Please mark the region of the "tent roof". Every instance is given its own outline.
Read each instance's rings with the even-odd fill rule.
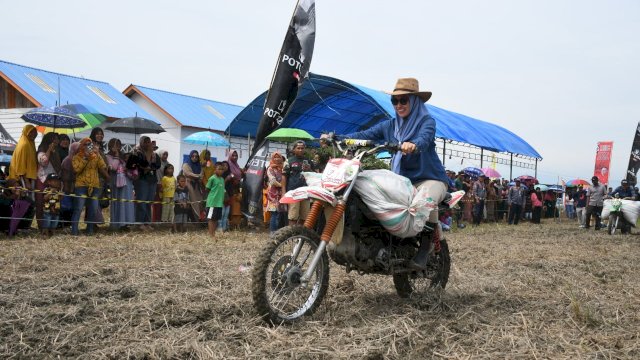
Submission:
[[[338,134],[345,134],[369,128],[383,119],[391,118],[394,110],[389,100],[389,95],[384,92],[349,83],[335,78],[311,73],[309,79],[304,82],[294,103],[281,126],[304,129],[316,137],[325,132],[332,131]],[[534,148],[521,138],[503,127],[446,110],[427,104],[428,109],[436,121],[436,137],[455,142],[472,145],[489,151],[512,153],[538,159],[543,159]],[[264,92],[243,109],[225,131],[234,136],[254,136],[262,113],[266,92]]]
[[[59,104],[83,104],[91,107],[107,117],[120,118],[136,115],[156,121],[153,117],[111,85],[107,83],[48,71],[16,64],[0,60],[0,76],[16,87],[21,93],[32,101],[37,106],[55,106],[59,99]]]
[[[161,110],[170,116],[181,125],[212,130],[223,131],[227,128],[229,124],[238,114],[242,110],[241,106],[170,92],[141,86],[132,84],[122,92],[129,97],[133,92],[137,92],[147,98]]]
[[[17,143],[15,139],[6,131],[2,124],[0,124],[0,150],[4,151],[8,151],[11,152],[15,150]]]

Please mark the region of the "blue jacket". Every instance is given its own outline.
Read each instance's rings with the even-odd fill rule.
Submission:
[[[418,150],[411,154],[402,155],[399,175],[409,178],[413,184],[426,180],[437,180],[448,184],[448,179],[443,166],[436,152],[435,143],[436,122],[430,115],[423,119],[422,123],[417,135],[409,141],[415,144]],[[394,134],[394,129],[393,118],[379,123],[368,130],[353,133],[343,136],[349,138],[369,140],[380,142],[399,143]]]

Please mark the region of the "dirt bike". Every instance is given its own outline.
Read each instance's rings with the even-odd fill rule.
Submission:
[[[326,295],[329,283],[329,259],[345,267],[347,273],[355,271],[359,274],[378,274],[392,276],[397,294],[402,298],[422,294],[433,288],[445,288],[448,282],[451,262],[447,241],[443,238],[440,224],[435,228],[424,228],[415,236],[403,238],[393,235],[374,217],[358,192],[353,190],[361,171],[360,160],[381,150],[398,151],[398,146],[392,144],[374,145],[371,141],[351,139],[331,142],[346,155],[347,151],[356,152],[353,160],[331,159],[322,175],[322,186],[309,186],[290,191],[282,198],[313,199],[310,212],[302,226],[287,226],[273,234],[254,262],[252,274],[252,294],[254,307],[264,320],[272,324],[291,323],[313,313]],[[426,269],[416,270],[409,264],[423,241],[432,242]],[[326,224],[319,229],[318,222],[324,208],[329,208]],[[340,222],[344,222],[344,229],[337,245],[332,239],[335,232],[340,235]],[[449,195],[440,206],[446,207],[453,204]]]
[[[622,199],[617,196],[612,199],[610,204],[611,208],[608,220],[608,233],[613,236],[616,232],[616,230],[620,230],[623,234],[625,233],[629,233],[631,226],[624,217],[622,207]]]

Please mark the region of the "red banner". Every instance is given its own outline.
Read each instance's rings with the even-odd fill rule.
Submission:
[[[600,184],[608,184],[609,173],[613,141],[607,141],[605,142],[598,142],[595,164],[594,176],[598,177]]]

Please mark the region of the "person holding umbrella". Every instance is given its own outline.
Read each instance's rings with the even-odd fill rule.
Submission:
[[[151,223],[151,203],[154,199],[156,194],[158,180],[156,172],[161,166],[160,159],[154,151],[151,139],[147,136],[141,136],[139,145],[134,152],[135,158],[137,158],[139,175],[138,179],[134,181],[136,199],[143,202],[136,202],[136,222],[140,223],[142,231],[150,229],[148,224]]]
[[[37,136],[37,131],[35,126],[29,124],[24,126],[21,136],[17,144],[10,163],[9,175],[9,179],[16,179],[20,185],[28,190],[33,190],[35,187],[35,183],[37,176],[38,165],[37,162],[37,156],[35,144],[35,140]]]

